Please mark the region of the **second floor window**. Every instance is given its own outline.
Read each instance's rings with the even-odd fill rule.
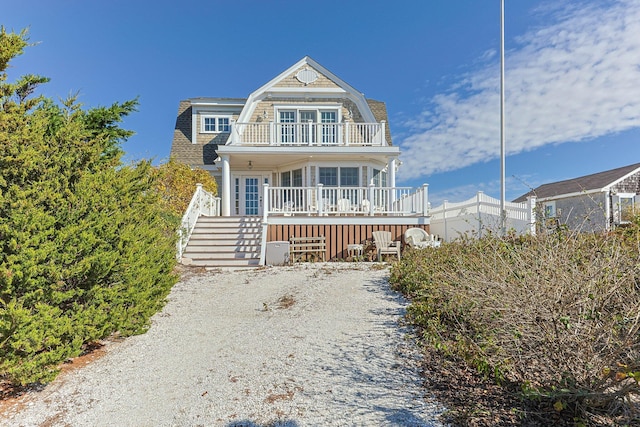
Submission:
[[[203,116],[202,119],[201,133],[230,133],[230,117],[226,116]]]

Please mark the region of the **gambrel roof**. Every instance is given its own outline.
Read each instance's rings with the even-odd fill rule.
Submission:
[[[639,163],[580,177],[542,185],[514,200],[514,202],[523,202],[530,196],[534,196],[539,199],[558,198],[561,196],[596,191],[603,191],[612,187],[629,176],[640,172],[640,163]]]

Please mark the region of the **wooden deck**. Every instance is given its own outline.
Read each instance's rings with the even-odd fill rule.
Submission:
[[[423,228],[429,233],[429,224],[346,224],[269,224],[267,231],[267,241],[289,241],[291,237],[314,237],[325,236],[327,252],[327,260],[348,259],[347,246],[350,244],[363,244],[367,249],[367,242],[371,243],[373,240],[373,231],[391,231],[393,239],[402,241],[404,249],[404,233],[408,228],[415,227]]]

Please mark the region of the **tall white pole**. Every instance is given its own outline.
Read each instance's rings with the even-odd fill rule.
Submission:
[[[505,192],[505,137],[505,88],[504,77],[505,71],[504,60],[504,0],[501,0],[500,31],[500,126],[501,148],[500,154],[501,170],[501,199],[500,203],[501,211],[501,222],[502,234],[506,235],[506,221]]]

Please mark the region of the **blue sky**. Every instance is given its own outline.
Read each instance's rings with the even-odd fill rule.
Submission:
[[[500,0],[361,0],[326,0],[319,2],[276,0],[198,1],[139,1],[23,0],[3,5],[0,22],[8,30],[30,29],[30,42],[38,43],[10,65],[9,82],[21,74],[34,73],[52,78],[39,92],[58,99],[76,93],[87,108],[140,97],[139,111],[128,118],[123,126],[137,133],[124,146],[128,160],[152,158],[157,164],[168,159],[179,100],[195,96],[245,97],[307,54],[370,98],[386,101],[394,143],[403,151],[397,185],[417,186],[428,182],[433,207],[445,199],[453,202],[467,199],[480,190],[495,197],[500,197],[499,72]],[[505,0],[506,83],[506,188],[509,201],[539,185],[640,162],[640,0],[539,1]]]

